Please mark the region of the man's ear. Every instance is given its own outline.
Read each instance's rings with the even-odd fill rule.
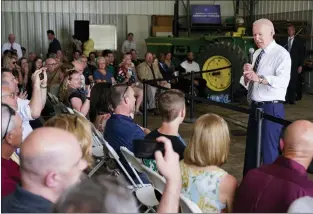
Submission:
[[[285,144],[283,139],[281,137],[280,140],[280,148],[283,153],[284,145]]]
[[[11,132],[7,133],[7,134],[5,138],[6,142],[10,145],[12,145],[13,141],[13,136],[15,135]]]

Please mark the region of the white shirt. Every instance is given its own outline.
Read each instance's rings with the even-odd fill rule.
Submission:
[[[29,105],[30,101],[31,100],[25,100],[18,98],[17,97],[18,112],[22,119],[22,124],[23,130],[22,137],[22,141],[24,141],[27,136],[33,131],[32,127],[30,125],[29,121],[33,119],[31,115],[31,110]]]
[[[252,100],[257,102],[268,101],[275,101],[273,100],[285,101],[286,92],[290,80],[291,64],[291,60],[289,52],[283,47],[279,45],[274,41],[264,49],[265,52],[262,57],[257,70],[257,75],[263,75],[266,80],[268,81],[269,85],[261,84],[254,82],[253,90],[251,96]],[[262,49],[257,49],[253,55],[253,67],[256,60]]]
[[[122,48],[122,52],[124,53],[131,52],[129,51],[133,49],[136,50],[136,44],[134,40],[133,41],[125,40],[123,43]]]
[[[290,37],[288,37],[287,44],[287,49],[288,47],[289,39],[291,39],[291,47],[292,47],[294,39],[294,36]]]
[[[186,73],[190,73],[192,71],[197,72],[201,71],[200,70],[199,64],[193,61],[194,62],[190,63],[186,60],[187,61],[182,62],[181,65],[186,71]]]
[[[13,45],[13,49],[16,49],[17,51],[18,59],[22,58],[23,57],[21,48],[20,44],[14,42]],[[4,43],[2,47],[2,53],[6,50],[11,50],[11,43]]]

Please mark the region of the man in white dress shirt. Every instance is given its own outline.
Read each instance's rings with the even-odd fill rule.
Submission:
[[[133,49],[134,50],[136,50],[136,44],[133,37],[134,37],[133,33],[128,33],[127,38],[128,39],[124,41],[122,47],[122,53],[125,54],[128,52],[129,52]]]
[[[18,58],[19,60],[22,56],[23,58],[22,50],[20,44],[16,43],[15,40],[15,36],[12,32],[11,34],[9,34],[8,38],[9,42],[8,43],[4,43],[2,47],[2,53],[6,50],[12,50],[10,51],[16,50],[17,52]]]
[[[31,100],[23,99],[17,97],[18,91],[19,91],[18,86],[18,82],[11,72],[6,70],[1,70],[2,98],[2,102],[9,105],[18,112],[22,119],[23,123],[23,141],[33,130],[29,122],[38,118],[39,118],[44,107],[46,102],[47,88],[47,79],[46,68],[42,68],[42,69],[35,71],[33,75],[32,74],[33,90]],[[43,72],[44,78],[41,81],[39,74]]]
[[[257,144],[257,122],[255,118],[255,112],[256,108],[262,108],[264,112],[279,118],[284,118],[285,114],[284,107],[285,96],[290,79],[291,59],[287,50],[275,42],[273,38],[274,34],[275,34],[272,22],[266,19],[259,19],[253,23],[253,32],[254,40],[258,48],[253,55],[253,60],[252,64],[245,64],[243,74],[245,83],[248,88],[247,98],[250,105],[251,112],[249,118],[246,143],[246,147],[244,169],[244,175],[251,169],[256,168]],[[270,164],[274,162],[279,155],[279,143],[282,127],[281,125],[267,120],[263,120],[261,147],[261,149],[263,160],[263,164]]]

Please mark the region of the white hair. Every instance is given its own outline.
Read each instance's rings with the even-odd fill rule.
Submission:
[[[11,115],[10,111],[12,110],[15,111],[12,109],[10,110],[11,107],[7,106],[2,104],[1,109],[2,119],[1,123],[2,123],[1,135],[1,139],[3,139],[4,135],[9,133],[15,128],[15,121],[14,116],[16,115]],[[10,118],[11,116],[11,120]],[[10,123],[9,121],[10,119]],[[7,129],[7,133],[6,131]]]
[[[262,18],[257,20],[252,24],[255,25],[265,25],[270,28],[271,31],[273,35],[275,35],[275,31],[273,23],[268,19],[264,18]]]

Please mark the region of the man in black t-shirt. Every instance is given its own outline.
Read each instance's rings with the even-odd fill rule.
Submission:
[[[160,94],[158,101],[158,106],[160,114],[162,118],[162,124],[160,128],[152,131],[144,139],[152,139],[154,140],[159,137],[162,136],[166,137],[171,140],[173,147],[174,151],[179,154],[180,160],[182,160],[184,156],[184,152],[186,145],[185,143],[178,133],[180,124],[183,122],[186,113],[185,100],[184,94],[178,90],[171,89],[173,90],[168,90]]]

